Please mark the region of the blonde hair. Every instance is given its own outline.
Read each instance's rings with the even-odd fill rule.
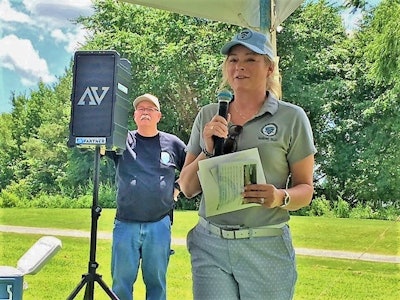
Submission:
[[[281,77],[279,73],[277,59],[276,57],[276,61],[272,61],[267,55],[262,55],[264,58],[265,62],[267,66],[272,65],[272,66],[274,70],[271,74],[267,79],[266,84],[266,90],[272,92],[278,99],[282,99],[282,94]],[[221,66],[222,72],[222,80],[218,90],[221,90],[226,89],[229,85],[228,81],[227,68],[227,63],[228,57],[227,55],[224,61]]]

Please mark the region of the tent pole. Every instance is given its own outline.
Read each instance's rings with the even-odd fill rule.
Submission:
[[[270,0],[259,0],[260,14],[260,31],[264,33],[266,33],[268,32],[270,27],[271,27],[271,9]]]
[[[259,0],[260,14],[260,31],[264,33],[265,34],[269,34],[273,48],[275,54],[277,54],[276,41],[276,28],[273,27],[274,22],[275,18],[275,0]]]

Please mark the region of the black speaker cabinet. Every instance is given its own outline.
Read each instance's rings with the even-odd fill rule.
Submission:
[[[74,56],[73,77],[73,84],[71,98],[71,106],[70,135],[68,143],[69,147],[78,147],[103,146],[108,150],[124,150],[126,147],[127,128],[129,113],[132,104],[129,98],[129,94],[131,78],[131,65],[129,61],[125,59],[121,59],[119,54],[115,51],[77,51]]]

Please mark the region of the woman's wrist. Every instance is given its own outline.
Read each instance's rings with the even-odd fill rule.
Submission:
[[[202,153],[204,153],[206,157],[206,158],[210,158],[214,157],[214,154],[210,152],[208,152],[206,148],[202,148]]]
[[[286,189],[283,189],[284,195],[284,197],[282,199],[282,204],[281,202],[280,208],[284,208],[288,206],[290,202],[291,198],[290,195]]]

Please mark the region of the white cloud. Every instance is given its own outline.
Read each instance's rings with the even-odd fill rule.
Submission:
[[[68,42],[68,37],[61,29],[57,28],[58,29],[54,29],[51,33],[51,37],[55,39],[53,40],[58,43],[59,42]]]
[[[26,9],[35,21],[36,26],[40,28],[42,32],[46,33],[52,37],[57,44],[65,44],[64,48],[68,53],[72,53],[78,49],[80,45],[84,43],[86,32],[81,26],[73,22],[77,18],[80,16],[87,16],[93,13],[93,10],[91,0],[71,0],[67,1],[41,0],[23,0]]]
[[[76,51],[85,43],[88,32],[82,26],[78,25],[72,30],[65,30],[65,33],[64,31],[60,29],[56,29],[51,32],[51,36],[57,44],[58,43],[64,43],[66,44],[64,48],[66,52],[71,53],[75,52]]]
[[[88,35],[89,34],[87,30],[86,30],[82,27],[78,27],[76,31],[74,33],[70,34],[68,34],[69,40],[69,41],[65,48],[67,52],[72,53],[79,49],[86,41],[86,39]]]
[[[23,0],[23,3],[30,14],[34,18],[39,22],[44,25],[48,26],[52,29],[59,27],[67,27],[73,25],[72,21],[80,16],[88,16],[93,12],[92,7],[91,0],[73,0],[65,1],[43,0]]]
[[[6,22],[28,23],[32,22],[30,17],[26,14],[21,12],[16,11],[15,9],[11,7],[10,2],[7,0],[1,0],[0,3],[0,20]]]
[[[0,45],[0,73],[2,68],[9,70],[20,80],[19,84],[26,87],[35,85],[40,80],[46,83],[52,83],[57,79],[51,73],[49,69],[49,65],[53,67],[58,63],[45,60],[54,56],[55,47],[63,46],[66,52],[59,53],[60,57],[65,57],[71,54],[79,48],[85,41],[86,31],[79,25],[72,21],[81,16],[87,16],[93,13],[91,0],[73,0],[65,1],[43,0],[21,0],[17,1],[7,0],[0,0],[0,22],[1,26]],[[0,86],[0,89],[5,89],[5,86]]]
[[[45,83],[50,83],[56,80],[55,76],[50,74],[47,63],[44,59],[40,57],[38,52],[34,48],[30,40],[25,39],[21,39],[14,35],[8,35],[1,39],[0,40],[0,66],[18,73],[21,79],[22,84],[26,86],[30,86],[35,84],[41,80]]]

